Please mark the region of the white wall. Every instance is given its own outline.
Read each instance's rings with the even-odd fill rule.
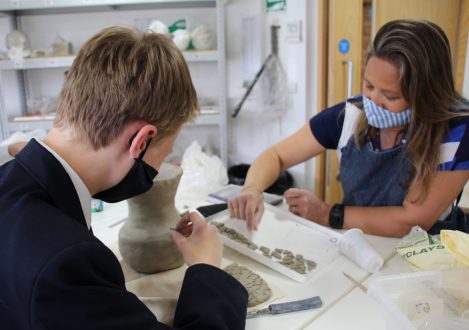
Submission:
[[[316,46],[316,40],[317,28],[315,24],[317,12],[317,1],[297,0],[287,2],[287,8],[286,12],[266,13],[263,0],[232,0],[227,5],[227,56],[228,90],[229,103],[233,109],[244,93],[243,84],[243,49],[242,28],[243,17],[250,16],[258,17],[259,25],[263,32],[263,44],[258,46],[261,48],[262,59],[259,64],[265,59],[270,52],[270,25],[275,24],[280,25],[279,36],[279,56],[288,77],[289,97],[289,105],[287,110],[281,117],[271,118],[266,118],[262,115],[255,116],[256,110],[261,110],[259,103],[260,94],[257,86],[236,118],[229,117],[229,159],[231,163],[245,162],[250,163],[264,150],[271,145],[290,135],[303,126],[312,114],[317,112],[314,106],[316,83],[313,70],[317,61]],[[299,165],[289,170],[294,177],[297,186],[314,190],[314,161]],[[301,41],[293,43],[285,41],[287,23],[300,20],[302,24]]]

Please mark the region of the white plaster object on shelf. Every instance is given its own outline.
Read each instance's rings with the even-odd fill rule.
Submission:
[[[169,35],[169,31],[167,25],[164,23],[158,20],[153,20],[148,27],[148,31],[151,32],[158,33],[166,35]]]
[[[181,50],[186,50],[188,47],[191,39],[191,35],[190,34],[187,30],[180,29],[173,32],[173,41],[177,47]]]
[[[214,31],[208,26],[203,24],[194,29],[192,33],[192,42],[196,50],[205,50],[210,49],[214,47],[215,35]]]
[[[30,40],[27,34],[22,31],[18,30],[10,31],[6,36],[6,44],[8,51],[8,55],[10,59],[18,63],[24,62],[25,58],[31,55]]]
[[[61,37],[60,35],[56,34],[54,41],[51,46],[52,46],[52,51],[51,55],[56,56],[64,56],[72,54],[72,44]]]

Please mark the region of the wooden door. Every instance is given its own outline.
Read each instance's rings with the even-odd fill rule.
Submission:
[[[401,18],[424,19],[431,20],[444,29],[450,41],[455,70],[456,84],[459,92],[462,88],[463,76],[466,53],[467,37],[469,22],[468,14],[469,0],[329,0],[325,0],[326,12],[328,16],[327,31],[327,59],[325,59],[328,70],[324,82],[327,86],[325,106],[331,106],[346,99],[348,90],[353,96],[361,92],[361,84],[366,50],[372,37],[379,28],[388,21]],[[328,203],[340,202],[342,198],[342,191],[340,183],[337,178],[339,166],[335,151],[329,151],[318,162],[317,176],[324,177],[324,187],[317,187],[316,193]],[[350,46],[347,52],[339,46],[345,39]],[[353,70],[348,69],[349,61],[353,64]],[[352,70],[352,78],[349,77]],[[347,87],[351,84],[351,89]]]
[[[327,107],[343,101],[348,97],[348,94],[354,95],[360,92],[362,48],[363,23],[362,25],[363,13],[363,0],[330,0],[328,3],[328,45],[327,102]],[[339,163],[335,151],[327,151],[325,155],[324,166],[325,185],[324,194],[324,198],[326,202],[332,203],[340,201],[342,197],[342,191],[340,183],[337,178],[339,171]]]

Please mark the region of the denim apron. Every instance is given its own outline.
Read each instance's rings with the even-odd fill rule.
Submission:
[[[391,149],[379,151],[373,150],[373,147],[366,143],[360,148],[357,147],[352,136],[342,151],[339,176],[344,192],[343,205],[359,206],[398,206],[403,204],[405,198],[406,192],[404,185],[409,177],[410,162],[405,155],[405,145],[401,144]]]
[[[339,176],[344,192],[343,204],[353,206],[402,206],[406,195],[406,190],[404,185],[409,177],[410,163],[405,154],[405,144],[401,144],[391,149],[379,151],[375,151],[369,143],[364,144],[361,148],[357,147],[352,136],[342,151],[342,155],[340,163],[340,171]],[[439,234],[441,229],[459,230],[465,232],[469,232],[469,221],[465,216],[461,209],[457,206],[458,199],[450,214],[443,220],[437,221],[433,227],[428,231],[431,234]]]

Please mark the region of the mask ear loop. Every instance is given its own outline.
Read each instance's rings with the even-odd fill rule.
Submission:
[[[129,147],[131,145],[134,139],[138,133],[140,131],[138,131],[134,133],[129,140]]]
[[[148,149],[151,142],[152,138],[150,138],[147,143],[146,147],[145,148],[139,156],[138,159],[142,160],[147,150]]]
[[[142,160],[149,146],[152,139],[153,138],[150,138],[147,143],[145,148],[140,154],[138,158],[140,160]],[[138,133],[140,131],[137,131],[137,132],[133,134],[129,140],[129,146],[131,145],[134,139]]]

